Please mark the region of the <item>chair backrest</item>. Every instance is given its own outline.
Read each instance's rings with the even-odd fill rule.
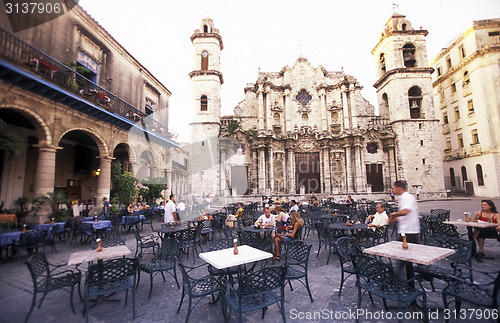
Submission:
[[[273,290],[277,288],[283,288],[285,282],[285,278],[287,270],[285,266],[281,266],[277,267],[267,267],[257,271],[252,272],[246,275],[239,276],[239,282],[238,295],[243,296],[261,293]]]
[[[449,221],[451,211],[446,209],[432,209],[430,210],[431,214],[432,214],[436,216],[442,221]]]
[[[131,276],[135,276],[137,272],[138,268],[138,258],[118,258],[95,263],[88,266],[87,274],[86,283],[90,285],[99,285],[108,282],[118,281]]]
[[[174,235],[175,239],[179,242],[184,242],[193,240],[194,242],[195,235],[195,231],[192,230],[188,228],[188,229],[181,230],[174,233]]]
[[[126,239],[116,238],[108,238],[106,239],[102,239],[101,243],[103,248],[113,247],[122,245],[126,245]],[[97,249],[97,242],[94,240],[92,240],[91,245],[91,249],[93,250]]]
[[[124,221],[124,225],[130,225],[128,226],[136,225],[139,221],[139,216],[125,216],[123,217]]]
[[[285,260],[287,264],[294,264],[298,263],[303,264],[307,264],[309,257],[312,245],[308,244],[303,241],[299,240],[294,240],[289,242],[286,247]]]
[[[433,235],[441,235],[459,238],[459,234],[456,228],[453,224],[449,224],[440,222],[436,222],[432,221],[434,222],[430,222],[430,225],[432,232]]]
[[[92,223],[81,223],[81,224],[78,230],[80,231],[78,232],[85,233],[92,232],[94,231]]]
[[[227,238],[225,239],[220,239],[209,242],[208,247],[209,251],[213,251],[225,249],[229,248],[233,246],[233,243],[231,239]]]
[[[335,241],[336,250],[337,250],[341,264],[343,264],[350,261],[352,257],[358,255],[362,254],[362,252],[358,244],[354,238],[350,237],[341,237]]]
[[[381,261],[363,254],[352,256],[352,261],[357,274],[358,278],[363,278],[364,281],[368,281],[387,293],[395,293],[399,294],[400,288],[395,274],[392,265]]]
[[[472,254],[473,242],[454,237],[447,236],[441,235],[433,235],[426,238],[425,244],[432,246],[452,249],[456,251],[455,253],[447,257],[449,259],[453,261],[467,264],[471,264]]]
[[[178,254],[179,248],[178,242],[174,239],[168,238],[166,238],[162,240],[162,244],[159,253],[159,258],[163,259],[167,259],[174,260],[177,254]]]
[[[260,235],[261,234],[257,232],[245,231],[238,231],[239,243],[242,245],[248,245],[253,247],[258,248],[262,245],[262,239]]]
[[[18,244],[21,247],[27,247],[32,246],[36,244],[45,238],[46,234],[46,231],[38,230],[34,230],[30,231],[21,233],[20,238]]]
[[[41,253],[36,253],[31,256],[26,263],[30,272],[35,288],[38,286],[38,279],[41,277],[46,277],[50,275],[49,265],[46,259],[45,254]]]

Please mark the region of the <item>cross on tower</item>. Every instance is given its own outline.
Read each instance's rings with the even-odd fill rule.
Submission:
[[[395,3],[392,3],[393,14],[394,12],[395,14],[396,9],[400,8],[399,7],[399,5]]]

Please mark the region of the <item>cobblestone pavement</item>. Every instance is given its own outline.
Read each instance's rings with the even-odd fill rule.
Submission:
[[[341,297],[337,296],[340,281],[340,268],[337,257],[333,255],[330,260],[330,264],[326,266],[327,250],[322,250],[316,258],[318,242],[316,235],[312,234],[305,240],[313,245],[310,261],[310,284],[315,302],[311,303],[304,288],[295,281],[293,292],[287,285],[285,309],[288,322],[354,322],[353,316],[349,317],[349,311],[356,312],[357,293],[354,277],[347,280]],[[177,289],[171,276],[166,275],[166,283],[158,275],[155,279],[152,297],[148,300],[149,283],[144,274],[136,295],[136,319],[133,320],[130,305],[124,306],[124,302],[117,303],[101,303],[90,310],[90,322],[184,322],[187,311],[185,302],[179,314],[175,314],[182,291]],[[7,263],[0,263],[0,322],[23,322],[31,301],[32,282],[25,263],[27,256],[23,251],[20,262],[16,259]],[[68,293],[57,291],[48,295],[40,309],[35,308],[29,322],[83,322],[82,311],[83,306],[75,293],[75,303],[77,315],[72,314],[69,303]],[[452,219],[461,218],[464,211],[479,210],[480,199],[474,199],[439,201],[420,201],[420,212],[427,212],[432,208],[444,208],[452,210]],[[205,298],[197,305],[191,317],[190,322],[218,323],[223,321],[220,304],[209,305],[210,298]],[[57,254],[47,248],[47,255],[50,263],[66,263],[71,252],[88,249],[88,244],[83,245],[78,242],[73,244],[57,242]],[[474,266],[486,270],[498,269],[500,262],[500,250],[498,242],[488,238],[486,248],[487,254],[496,258],[479,264],[474,260]],[[281,318],[277,306],[271,306],[262,321],[260,311],[244,314],[244,322],[280,322]],[[373,306],[367,297],[363,300],[362,309],[373,312],[383,310],[382,302],[376,298]],[[439,292],[433,293],[428,290],[429,304],[439,305],[441,297]],[[125,234],[128,247],[135,252],[135,240],[132,233]],[[371,322],[394,322],[398,321],[378,318]],[[442,318],[430,320],[434,322],[443,322]],[[360,321],[367,321],[365,316],[361,316]],[[189,264],[191,259],[181,258]],[[405,322],[419,321],[404,319]],[[233,314],[231,321],[237,321]],[[202,263],[199,258],[196,263]],[[410,312],[419,310],[409,309]],[[143,234],[148,233],[146,229]]]

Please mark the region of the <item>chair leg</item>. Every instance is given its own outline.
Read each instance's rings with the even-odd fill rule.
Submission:
[[[178,281],[176,272],[176,268],[174,266],[174,273],[173,275],[178,288],[179,290],[180,288],[180,286]]]
[[[344,272],[341,267],[341,282],[339,290],[339,296],[340,298],[344,282]]]
[[[179,303],[179,305],[177,310],[177,314],[179,314],[183,300],[185,296],[185,290],[183,285],[182,295]]]
[[[447,295],[444,291],[442,294],[442,298],[444,307],[444,310],[447,311],[448,309],[448,304],[449,306],[447,299]],[[445,322],[448,323],[449,321],[449,319],[446,319]]]
[[[150,298],[152,293],[153,283],[153,273],[150,273],[150,289],[148,298]]]
[[[306,272],[305,281],[306,289],[307,289],[311,302],[314,302],[310,288],[308,278],[308,276]]]
[[[35,305],[37,296],[37,294],[34,290],[32,301],[32,305],[31,303],[30,309],[24,322],[26,323],[28,320]]]
[[[43,302],[46,295],[46,293],[44,293],[40,302],[38,306],[38,308],[40,308]]]
[[[290,287],[291,291],[293,291],[293,286],[292,288],[291,280],[288,280],[288,283]]]
[[[160,272],[162,276],[164,282],[166,282],[166,281],[163,271]]]
[[[141,275],[141,271],[139,270],[138,272],[138,276],[136,286],[136,290],[138,288],[140,280]]]
[[[74,289],[74,285],[71,286],[70,297],[70,302],[72,310],[74,315],[76,315],[76,311],[75,311],[73,299]]]
[[[134,320],[136,316],[135,301],[135,290],[132,286],[131,290],[133,291],[131,291],[132,295],[132,302],[133,314],[133,318]]]
[[[192,299],[190,295],[188,303],[188,312],[186,318],[185,323],[188,323],[190,315],[192,311]]]

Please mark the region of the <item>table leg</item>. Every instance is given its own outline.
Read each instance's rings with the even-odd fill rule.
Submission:
[[[412,280],[414,277],[413,263],[406,261],[404,261],[406,271],[406,275],[408,282],[409,280],[409,285],[411,288],[415,288],[415,284],[414,280]]]

